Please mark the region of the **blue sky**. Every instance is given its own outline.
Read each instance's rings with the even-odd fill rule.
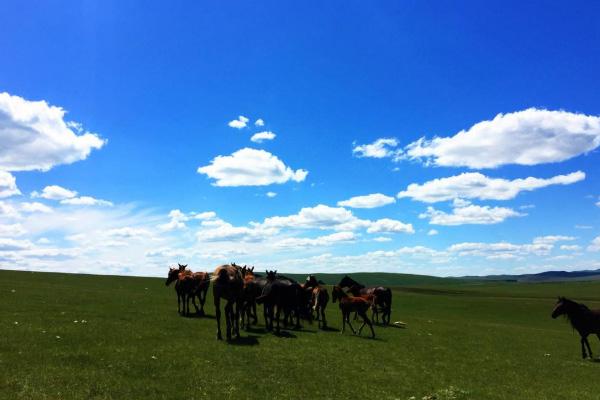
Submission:
[[[593,1],[564,4],[541,2],[402,2],[269,2],[157,3],[151,2],[77,2],[12,2],[4,5],[0,20],[0,177],[0,268],[163,276],[166,266],[180,261],[203,271],[229,261],[294,272],[363,270],[448,275],[537,272],[543,270],[600,268],[600,197],[598,170],[600,138],[600,29],[596,20],[600,5]],[[252,141],[252,135],[263,132],[272,139]]]

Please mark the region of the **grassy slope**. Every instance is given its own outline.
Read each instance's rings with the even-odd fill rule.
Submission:
[[[305,325],[303,332],[290,332],[290,337],[277,337],[258,330],[243,334],[244,339],[234,346],[214,340],[215,322],[212,318],[182,318],[177,315],[173,288],[165,288],[163,279],[51,274],[0,271],[0,398],[12,399],[133,398],[350,398],[407,399],[414,395],[418,398],[451,387],[458,388],[458,395],[446,398],[493,399],[596,399],[600,388],[600,363],[579,360],[579,341],[564,321],[549,319],[556,294],[586,299],[589,305],[600,307],[600,283],[536,284],[426,282],[418,288],[406,285],[395,291],[393,318],[408,322],[408,329],[376,328],[378,340],[371,340],[332,332],[317,332],[315,326]],[[331,327],[339,327],[339,310],[330,306],[328,313]],[[598,342],[592,339],[592,347],[598,355]]]

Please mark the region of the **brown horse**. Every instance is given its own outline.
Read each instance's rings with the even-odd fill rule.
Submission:
[[[227,340],[231,340],[232,333],[239,338],[239,318],[243,300],[243,291],[244,283],[241,268],[234,264],[222,265],[216,268],[211,278],[213,285],[213,290],[217,328],[217,339],[222,341],[221,326],[220,327],[221,314],[220,303],[221,299],[226,300],[225,310],[226,324],[226,332]]]
[[[204,315],[204,306],[210,282],[207,272],[198,272],[194,273],[186,269],[187,265],[178,264],[178,268],[170,268],[166,283],[167,287],[171,282],[176,281],[175,288],[178,298],[178,312],[182,314],[181,303],[183,306],[183,315],[189,315],[189,301],[191,300],[196,310],[196,314]],[[194,299],[197,297],[201,307],[199,309]]]
[[[600,340],[600,310],[591,310],[583,304],[575,302],[564,297],[559,297],[552,314],[552,318],[556,318],[561,315],[565,315],[573,327],[580,335],[581,339],[582,358],[586,359],[586,345],[589,355],[592,359],[592,352],[587,337],[591,334],[596,334]]]
[[[379,312],[382,312],[382,323],[387,326],[390,322],[391,316],[392,292],[390,288],[380,286],[370,287],[366,287],[346,275],[341,280],[338,285],[341,288],[347,287],[353,296],[369,295],[373,295],[373,316],[376,321],[378,321]]]
[[[312,289],[311,304],[311,308],[318,322],[318,328],[325,329],[327,325],[325,310],[329,301],[329,294],[326,288],[322,286],[318,285]]]
[[[353,297],[344,292],[342,288],[338,286],[333,286],[332,299],[335,304],[339,299],[339,305],[342,315],[343,323],[341,333],[344,334],[346,322],[354,334],[356,334],[356,332],[352,326],[349,317],[352,312],[356,312],[362,319],[363,323],[357,332],[359,336],[365,324],[370,327],[372,334],[371,338],[375,338],[375,334],[372,323],[368,317],[366,312],[370,307],[369,301],[361,297]]]
[[[242,269],[242,276],[244,281],[243,294],[243,301],[241,313],[241,321],[242,327],[249,329],[251,324],[250,320],[252,317],[252,324],[256,325],[258,321],[256,309],[256,299],[261,293],[263,288],[266,283],[266,279],[259,279],[254,273],[254,267],[243,266]]]

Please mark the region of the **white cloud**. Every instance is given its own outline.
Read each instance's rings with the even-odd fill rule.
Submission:
[[[414,229],[412,224],[407,224],[400,221],[387,218],[383,218],[375,221],[372,221],[367,229],[367,233],[383,233],[381,232],[390,233],[414,233]]]
[[[350,242],[354,241],[356,237],[353,232],[337,232],[332,234],[313,238],[289,238],[283,239],[275,243],[275,246],[279,248],[300,248],[311,247],[330,246],[339,243]]]
[[[276,134],[270,131],[262,131],[264,132],[259,132],[254,134],[250,139],[251,141],[256,143],[260,143],[266,140],[273,140],[276,136]]]
[[[480,173],[464,173],[450,177],[435,179],[420,185],[415,183],[408,185],[407,189],[398,193],[398,198],[409,197],[415,200],[431,203],[461,198],[488,200],[507,200],[515,198],[522,191],[530,191],[552,185],[568,185],[585,179],[585,173],[578,171],[565,175],[558,175],[548,179],[530,177],[523,179],[508,180],[499,178],[490,178]]]
[[[301,169],[295,171],[288,167],[276,156],[266,151],[248,148],[244,148],[235,152],[229,156],[218,156],[213,159],[209,165],[198,168],[197,172],[209,176],[217,181],[212,184],[215,186],[261,186],[273,184],[281,184],[291,180],[296,182],[300,182],[304,181],[309,171]]]
[[[175,209],[170,211],[169,215],[170,221],[164,224],[158,225],[158,228],[164,231],[171,231],[179,229],[182,229],[186,227],[185,222],[189,220],[189,217],[178,209]],[[217,215],[213,213],[215,215],[206,214],[203,216],[208,218],[198,218],[201,219],[208,219],[212,218]]]
[[[536,237],[532,240],[534,244],[554,244],[558,242],[565,241],[572,241],[576,239],[576,238],[572,236],[558,235],[550,235],[546,236]]]
[[[575,229],[583,229],[587,230],[589,229],[593,229],[593,226],[589,225],[574,225]]]
[[[266,193],[266,196],[270,198],[273,198],[277,196],[277,193],[275,192],[270,191]]]
[[[197,239],[202,242],[227,242],[231,241],[254,242],[261,241],[277,232],[276,229],[264,227],[257,225],[253,227],[235,226],[220,219],[207,224],[202,225],[210,228],[198,231],[196,234]]]
[[[355,208],[374,208],[379,207],[390,204],[395,202],[395,198],[379,193],[353,197],[347,200],[337,202],[337,205],[346,207]]]
[[[437,235],[440,233],[435,229],[430,229],[427,234],[427,235],[432,236]]]
[[[112,202],[105,200],[98,199],[88,196],[82,196],[80,197],[75,197],[64,199],[60,201],[61,204],[81,206],[113,206]]]
[[[392,238],[385,236],[380,236],[372,239],[373,241],[378,242],[388,242],[392,241]]]
[[[0,237],[15,237],[24,235],[24,234],[28,232],[23,227],[21,224],[1,224],[0,222]]]
[[[595,252],[600,251],[600,236],[597,236],[597,237],[593,239],[587,249],[589,251]]]
[[[21,240],[9,238],[0,238],[0,251],[10,251],[28,249],[34,245],[28,240]]]
[[[450,253],[455,253],[461,257],[470,256],[484,257],[490,259],[516,259],[530,255],[541,256],[550,254],[554,246],[552,243],[515,244],[507,242],[486,243],[478,242],[465,242],[452,245],[447,249]]]
[[[68,164],[81,160],[86,159],[93,149],[100,149],[106,142],[96,134],[88,132],[79,135],[73,131],[75,125],[66,123],[64,117],[66,112],[62,108],[50,105],[44,101],[29,101],[17,96],[13,96],[5,92],[0,94],[0,150],[0,169],[8,171],[47,170],[59,164]]]
[[[231,128],[241,129],[246,127],[249,120],[248,118],[240,115],[237,119],[233,120],[228,123],[228,126],[233,127]]]
[[[195,213],[193,214],[193,218],[195,219],[204,220],[208,220],[216,218],[216,213],[212,211],[205,211],[207,212]]]
[[[301,209],[297,214],[286,216],[274,216],[265,219],[261,225],[268,228],[275,228],[279,229],[283,228],[302,229],[333,229],[342,231],[345,230],[353,230],[359,227],[368,227],[369,221],[358,220],[350,211],[340,207],[331,207],[320,204],[314,207],[306,207]]]
[[[459,132],[451,137],[438,137],[428,140],[422,138],[408,145],[405,149],[405,158],[423,160],[427,163],[442,166],[460,166],[478,169],[483,168],[494,168],[508,164],[531,165],[563,161],[596,149],[600,144],[600,117],[561,111],[553,111],[531,108],[521,111],[498,115],[492,120],[482,121],[465,130]]]
[[[106,234],[108,237],[124,239],[139,239],[151,237],[152,233],[148,229],[144,228],[126,227],[119,228],[115,228],[107,230]]]
[[[582,250],[582,247],[579,245],[561,245],[560,248],[561,250],[568,251],[578,251]]]
[[[51,200],[62,200],[71,198],[76,197],[78,193],[75,191],[70,190],[57,185],[51,185],[47,186],[43,189],[41,194],[36,191],[32,192],[31,195],[32,198],[37,198],[39,197]]]
[[[263,119],[260,118],[258,119],[254,122],[255,126],[260,127],[264,126],[265,124]]]
[[[454,226],[468,224],[496,224],[502,222],[506,219],[512,217],[519,217],[527,215],[518,212],[510,208],[500,207],[480,206],[474,205],[464,201],[455,201],[453,207],[452,213],[447,213],[443,211],[437,210],[432,207],[428,207],[426,212],[419,215],[421,219],[429,218],[429,224],[438,225]]]
[[[24,212],[29,213],[48,213],[52,212],[52,208],[46,205],[39,202],[21,202],[19,205],[21,210]]]
[[[12,196],[21,194],[21,193],[16,184],[16,180],[14,176],[8,172],[0,170],[0,198],[4,198]]]
[[[371,144],[355,145],[353,149],[353,154],[358,157],[382,158],[396,156],[400,153],[395,149],[398,145],[397,139],[393,138],[380,138]]]
[[[19,218],[21,216],[19,212],[16,207],[9,203],[8,202],[0,201],[0,217],[8,218],[13,219]]]

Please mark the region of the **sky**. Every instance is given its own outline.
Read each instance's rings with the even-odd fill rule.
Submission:
[[[70,1],[52,2],[8,1],[0,18],[0,269],[152,276],[165,276],[169,266],[178,262],[206,272],[227,261],[296,273],[375,271],[451,276],[532,273],[549,270],[600,269],[600,79],[600,26],[597,22],[600,3],[593,1],[568,2],[385,2],[334,1],[196,2]]]

